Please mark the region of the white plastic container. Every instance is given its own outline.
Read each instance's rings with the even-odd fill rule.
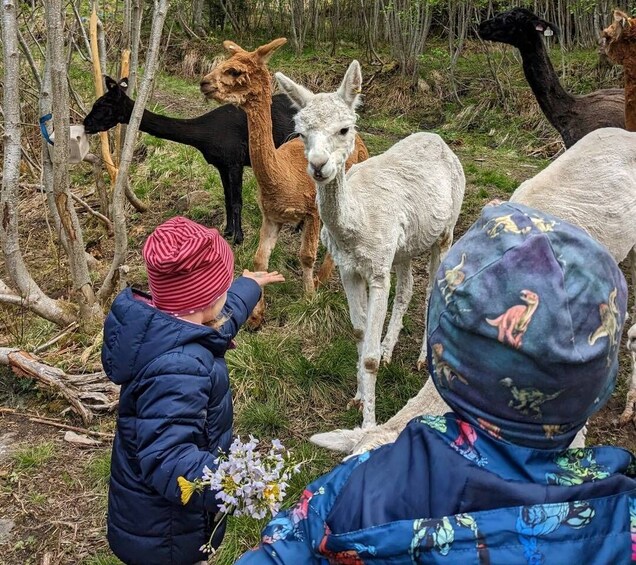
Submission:
[[[69,164],[75,164],[81,162],[88,153],[89,151],[89,146],[88,137],[85,132],[83,125],[70,125],[69,131],[70,135],[69,144]],[[54,143],[55,134],[54,132],[50,134],[50,138]]]

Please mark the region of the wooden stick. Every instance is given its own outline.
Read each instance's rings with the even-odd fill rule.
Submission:
[[[47,349],[56,343],[65,336],[75,330],[78,326],[78,322],[72,322],[72,323],[55,336],[55,337],[34,349],[35,354],[39,353]]]
[[[73,431],[79,433],[83,433],[87,435],[91,435],[102,438],[111,440],[114,439],[114,434],[112,433],[93,431],[88,429],[70,425],[59,422],[49,419],[38,417],[29,417],[29,420],[36,423],[39,423],[48,425],[62,429]]]
[[[95,431],[63,423],[53,419],[31,414],[27,412],[23,412],[16,409],[10,408],[0,407],[0,414],[7,413],[25,417],[33,422],[40,423],[80,433],[84,433],[88,435],[92,435],[106,439],[113,439],[115,434],[108,432],[103,432]]]
[[[102,222],[106,226],[108,235],[113,235],[113,226],[111,221],[107,217],[91,208],[89,204],[88,204],[83,200],[72,192],[70,192],[72,198],[82,206],[86,210],[92,215]]]

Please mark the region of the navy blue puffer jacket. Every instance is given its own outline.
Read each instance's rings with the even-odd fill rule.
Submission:
[[[213,492],[193,496],[186,506],[181,505],[177,477],[183,476],[190,480],[200,477],[205,465],[211,468],[218,449],[227,450],[231,442],[233,414],[229,377],[224,355],[232,340],[260,298],[260,287],[252,279],[241,277],[229,289],[225,310],[230,319],[218,330],[181,320],[154,308],[135,291],[126,289],[116,297],[105,323],[102,356],[103,367],[110,379],[121,386],[118,424],[112,455],[108,513],[108,539],[113,552],[128,565],[190,565],[206,557],[199,549],[211,533],[211,514],[217,511]]]

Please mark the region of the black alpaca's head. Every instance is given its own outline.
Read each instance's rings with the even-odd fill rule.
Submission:
[[[541,35],[548,36],[559,33],[558,27],[551,23],[541,19],[529,10],[522,8],[514,8],[481,23],[478,30],[479,36],[485,40],[509,44],[518,48],[534,45]]]
[[[118,82],[105,75],[105,83],[108,91],[96,101],[91,110],[84,120],[85,133],[91,134],[106,131],[121,123],[128,123],[131,115],[134,102],[127,96],[126,91],[128,84],[128,78],[123,78]]]

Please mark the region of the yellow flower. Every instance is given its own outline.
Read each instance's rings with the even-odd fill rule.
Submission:
[[[263,495],[266,500],[278,501],[280,497],[280,488],[279,484],[275,483],[269,483],[264,490]]]
[[[231,475],[226,475],[221,482],[222,491],[228,494],[233,494],[236,490],[238,485],[234,480]]]
[[[192,496],[198,489],[198,483],[189,481],[182,476],[179,476],[177,479],[179,487],[181,491],[181,501],[183,505],[187,504]]]

